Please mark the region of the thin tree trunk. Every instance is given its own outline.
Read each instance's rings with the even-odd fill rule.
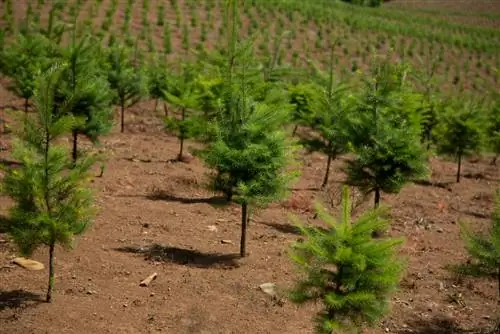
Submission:
[[[54,286],[54,256],[55,242],[50,243],[49,254],[49,278],[48,289],[46,297],[46,303],[50,303],[52,299],[52,294]]]
[[[24,112],[27,113],[28,113],[28,110],[29,102],[28,98],[25,98],[24,101]]]
[[[169,115],[168,108],[166,103],[163,104],[164,112],[165,116],[168,117]]]
[[[185,108],[183,108],[182,111],[182,123],[180,133],[180,149],[178,157],[179,162],[180,161],[182,161],[183,155],[184,140],[185,136],[184,124],[186,116],[185,115]]]
[[[492,165],[496,166],[496,163],[498,158],[498,154],[496,155],[495,155],[490,163]]]
[[[460,152],[458,155],[458,164],[457,169],[456,182],[459,183],[460,181],[461,169],[462,155]]]
[[[124,119],[125,105],[123,101],[121,103],[121,133],[124,133]]]
[[[240,257],[245,257],[246,255],[246,239],[247,219],[247,204],[243,202],[242,206],[242,210],[241,223],[242,223],[241,230],[240,251]]]
[[[294,127],[292,134],[292,137],[295,137],[296,133],[298,129],[298,125],[296,124]]]
[[[375,192],[374,207],[376,210],[380,205],[380,190],[379,188],[375,188]],[[372,237],[375,238],[379,238],[382,236],[382,232],[377,230],[375,230],[374,232],[373,230]]]
[[[73,138],[73,142],[72,155],[73,163],[76,164],[77,158],[77,148],[78,134],[76,130],[73,130],[72,132]]]
[[[325,174],[321,187],[321,189],[323,189],[327,186],[329,177],[331,164],[332,160],[332,154],[328,154],[328,157],[326,170]]]
[[[156,113],[158,106],[159,102],[159,98],[156,98],[155,102],[154,111]]]
[[[427,151],[431,150],[430,149],[432,136],[431,138],[431,131],[430,129],[427,133],[426,137],[427,143]]]
[[[374,207],[375,209],[379,207],[380,203],[380,190],[379,188],[375,188],[375,194],[374,203]]]

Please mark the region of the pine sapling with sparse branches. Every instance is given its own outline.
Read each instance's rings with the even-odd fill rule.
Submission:
[[[96,160],[95,156],[86,156],[73,164],[66,149],[56,144],[57,140],[83,122],[70,113],[58,108],[58,114],[54,114],[55,94],[64,66],[56,66],[37,79],[34,92],[34,105],[36,112],[36,118],[24,117],[24,133],[15,144],[12,156],[21,163],[18,168],[5,168],[1,188],[2,192],[13,199],[14,204],[11,208],[7,226],[7,231],[24,256],[30,256],[40,245],[49,246],[49,280],[46,301],[51,303],[55,277],[54,255],[56,243],[70,249],[73,245],[74,237],[83,233],[90,222],[94,212],[92,205],[92,195],[88,184],[89,170]],[[66,105],[71,107],[72,101],[68,100]]]
[[[63,71],[62,79],[58,84],[55,97],[55,104],[56,112],[60,115],[59,109],[63,109],[75,116],[83,118],[85,121],[72,129],[73,144],[72,151],[72,157],[75,162],[78,157],[78,135],[84,135],[94,143],[98,143],[100,136],[106,134],[112,128],[112,92],[106,78],[100,57],[101,51],[100,46],[91,38],[87,36],[77,40],[73,33],[73,38],[69,45],[61,49],[62,61],[68,64]],[[66,105],[66,101],[71,99],[72,103],[69,109]]]
[[[482,110],[477,102],[473,101],[468,101],[465,103],[461,102],[450,103],[446,106],[444,111],[440,115],[439,122],[435,129],[435,135],[438,153],[453,156],[457,159],[456,183],[460,182],[462,163],[463,158],[477,152],[482,148],[484,141],[484,130],[485,125]]]
[[[471,231],[470,227],[463,223],[460,224],[461,228],[461,236],[465,243],[466,249],[469,254],[473,259],[466,264],[452,265],[450,269],[461,274],[478,277],[494,277],[497,281],[497,286],[498,292],[497,299],[500,308],[500,191],[497,190],[494,211],[492,217],[491,227],[487,233],[478,233]],[[500,318],[497,318],[496,329],[500,329]]]
[[[174,133],[179,138],[180,144],[179,152],[177,157],[177,161],[184,161],[184,140],[194,137],[205,129],[201,115],[197,114],[200,96],[196,88],[195,78],[193,77],[188,64],[184,66],[183,73],[178,76],[170,75],[171,83],[168,90],[164,91],[164,97],[167,102],[177,108],[180,113],[179,117],[167,117],[165,120],[165,129]]]
[[[315,136],[308,135],[303,137],[302,143],[311,151],[319,151],[323,153],[327,156],[327,163],[325,173],[321,187],[323,189],[327,186],[329,177],[332,160],[336,159],[340,155],[349,152],[349,140],[348,125],[350,121],[351,107],[353,104],[346,93],[349,87],[341,83],[334,82],[333,69],[333,62],[334,48],[332,45],[331,52],[330,66],[326,87],[320,90],[320,95],[313,105],[314,115],[309,125],[316,132]]]
[[[491,162],[492,165],[496,165],[497,159],[500,154],[500,96],[495,97],[495,101],[489,110],[487,118],[487,125],[486,136],[488,140],[488,147],[494,156]]]
[[[146,97],[148,93],[147,80],[146,76],[142,68],[138,68],[135,63],[136,58],[126,46],[117,43],[109,49],[107,54],[108,80],[111,88],[114,92],[114,103],[120,107],[120,129],[123,134],[125,127],[125,110],[130,107],[138,103],[142,98]]]
[[[33,95],[36,76],[47,69],[50,65],[49,51],[52,46],[50,41],[42,35],[37,33],[31,33],[27,35],[18,34],[13,42],[4,47],[0,56],[0,72],[10,78],[11,82],[8,89],[16,95],[24,100],[24,111],[28,113],[29,101]]]

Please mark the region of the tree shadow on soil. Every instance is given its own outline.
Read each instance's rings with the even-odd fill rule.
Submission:
[[[13,290],[11,291],[0,291],[0,311],[7,309],[11,309],[29,306],[35,306],[40,303],[44,302],[40,295],[32,293],[27,291],[21,290]]]
[[[299,228],[294,225],[288,223],[282,224],[278,223],[266,222],[256,222],[259,224],[267,226],[272,228],[278,231],[279,232],[286,234],[292,234],[300,236],[302,234]],[[327,229],[320,227],[314,226],[317,229],[323,232],[327,232]],[[313,228],[312,226],[306,226],[306,228]]]
[[[176,202],[184,204],[197,204],[204,203],[209,204],[213,206],[218,207],[226,206],[230,204],[225,197],[221,196],[217,196],[202,198],[196,198],[182,197],[171,194],[167,192],[161,191],[154,191],[153,193],[146,195],[146,199],[154,201],[159,201]]]
[[[407,323],[408,327],[396,331],[397,334],[409,333],[418,334],[499,334],[494,327],[494,324],[481,328],[469,329],[467,330],[459,327],[456,322],[451,319],[443,317],[436,316],[432,318],[427,320],[419,319],[413,321],[409,323]]]
[[[455,211],[465,215],[471,216],[475,218],[482,219],[490,219],[492,216],[492,214],[486,213],[476,212],[468,210],[455,210]]]
[[[22,164],[19,162],[11,160],[5,159],[1,158],[3,159],[0,159],[0,165],[4,166],[5,167],[17,168],[22,167]]]
[[[144,255],[146,260],[174,263],[191,267],[202,268],[220,268],[225,269],[232,268],[236,268],[240,266],[237,260],[241,257],[237,254],[204,253],[199,251],[175,247],[156,244],[152,244],[151,246],[143,247],[127,246],[114,249],[121,252],[139,254]]]
[[[433,181],[431,180],[414,180],[413,183],[414,183],[421,186],[435,187],[445,189],[449,191],[452,191],[451,186],[454,182]]]
[[[176,202],[184,204],[203,204],[203,203],[211,205],[215,207],[223,207],[227,206],[232,202],[228,202],[226,198],[222,196],[217,196],[201,198],[193,198],[177,196],[161,190],[158,190],[144,196],[140,195],[118,195],[118,197],[143,197],[149,200],[153,201],[157,201]]]

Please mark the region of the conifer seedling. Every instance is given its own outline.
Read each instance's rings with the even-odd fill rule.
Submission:
[[[147,80],[145,73],[134,64],[135,59],[129,49],[123,45],[117,43],[108,50],[107,57],[107,62],[108,68],[107,73],[109,85],[114,92],[114,101],[120,108],[120,129],[123,134],[125,127],[125,110],[130,107],[138,103],[142,98],[146,97],[148,93]]]
[[[100,57],[101,50],[94,40],[87,36],[78,40],[73,33],[73,38],[70,44],[61,50],[62,60],[69,65],[65,67],[55,94],[55,102],[56,113],[61,114],[58,109],[63,109],[76,117],[84,119],[84,123],[77,126],[72,130],[73,143],[72,154],[73,161],[76,161],[78,157],[78,135],[82,134],[96,144],[100,136],[107,133],[112,128],[112,100],[113,96],[104,71]],[[68,100],[72,102],[69,106],[65,105]]]
[[[500,154],[500,96],[496,96],[495,101],[488,112],[487,121],[487,129],[486,133],[488,140],[488,146],[491,151],[494,155],[494,156],[491,162],[492,165],[496,165],[497,159]]]
[[[203,119],[195,113],[199,105],[199,99],[200,95],[196,89],[195,79],[192,74],[188,66],[184,64],[184,72],[179,76],[175,76],[171,75],[171,83],[168,90],[164,91],[164,97],[167,102],[179,109],[180,113],[179,117],[167,117],[165,120],[166,130],[174,132],[179,139],[180,143],[179,153],[177,157],[177,161],[183,161],[184,141],[195,136],[204,130]]]
[[[390,297],[398,287],[405,266],[402,260],[396,254],[403,241],[403,239],[383,238],[374,239],[372,235],[376,231],[387,228],[389,224],[386,210],[381,208],[367,211],[354,221],[351,219],[348,187],[344,186],[342,197],[342,209],[338,221],[329,215],[321,206],[317,205],[318,216],[329,226],[327,230],[297,224],[305,240],[292,245],[291,258],[306,276],[298,280],[290,295],[292,301],[300,305],[309,302],[318,302],[322,304],[322,309],[315,317],[316,333],[342,333],[354,330],[360,333],[362,328],[372,325],[388,312]]]
[[[293,107],[292,112],[291,119],[294,124],[294,128],[292,132],[292,136],[295,136],[300,125],[310,125],[312,121],[315,101],[319,98],[320,87],[312,83],[299,83],[297,84],[293,84],[288,87],[288,90],[290,98],[290,103]]]
[[[155,100],[154,110],[156,113],[160,101],[164,100],[165,92],[169,87],[169,75],[168,66],[166,62],[166,59],[162,61],[159,57],[155,57],[153,61],[148,65],[148,84],[149,96]]]
[[[214,136],[204,149],[198,152],[208,167],[215,171],[212,180],[214,189],[223,192],[228,200],[240,204],[242,209],[241,224],[240,257],[246,256],[246,232],[249,218],[248,214],[250,206],[262,206],[275,200],[283,198],[291,181],[297,174],[290,172],[290,168],[295,159],[296,146],[288,139],[282,125],[288,121],[289,113],[288,106],[282,106],[255,101],[250,93],[251,77],[246,75],[252,70],[249,66],[253,57],[252,46],[249,42],[237,43],[238,37],[236,17],[237,17],[237,1],[229,0],[226,8],[228,27],[228,45],[225,65],[222,70],[224,80],[221,97],[221,107],[214,121]]]
[[[327,157],[327,163],[325,173],[321,187],[323,189],[327,186],[331,167],[331,162],[340,155],[349,152],[349,140],[348,125],[352,104],[347,96],[348,86],[334,82],[333,70],[334,56],[334,44],[331,49],[328,78],[326,83],[326,87],[320,90],[319,98],[313,104],[313,117],[310,121],[310,127],[315,130],[319,136],[314,137],[308,136],[303,139],[304,146],[308,147],[312,151],[322,151]]]
[[[436,139],[438,153],[452,156],[457,159],[456,183],[460,182],[462,163],[463,158],[477,152],[482,148],[484,141],[484,130],[485,124],[481,109],[478,103],[474,101],[469,101],[465,103],[461,102],[451,103],[445,107],[444,111],[440,116],[438,125],[436,126],[434,135]]]
[[[419,104],[412,100],[413,96],[404,90],[404,69],[392,65],[385,61],[375,65],[373,73],[366,82],[366,89],[361,95],[357,116],[351,119],[349,123],[349,140],[356,158],[346,162],[347,183],[360,188],[365,194],[374,193],[374,207],[379,205],[381,192],[392,193],[398,193],[407,182],[426,177],[428,173],[426,154],[420,142],[421,127],[420,119],[416,109]]]
[[[49,280],[46,301],[51,303],[55,277],[54,257],[56,243],[68,248],[72,247],[74,237],[83,233],[93,217],[92,196],[88,183],[88,171],[96,160],[94,156],[85,156],[73,164],[66,148],[54,144],[60,137],[70,132],[75,126],[84,123],[60,108],[55,115],[55,94],[64,66],[57,65],[37,79],[33,97],[36,114],[36,118],[24,117],[24,132],[19,140],[15,142],[12,156],[22,164],[16,168],[4,168],[5,176],[2,181],[1,191],[12,198],[14,204],[10,209],[7,230],[23,255],[28,256],[41,245],[49,246]],[[67,105],[71,105],[71,100],[67,100]]]
[[[478,277],[491,277],[496,279],[498,292],[497,299],[497,310],[500,305],[500,191],[497,190],[496,195],[495,208],[492,216],[491,227],[487,233],[478,233],[471,231],[470,227],[463,223],[460,224],[461,230],[461,236],[465,243],[466,250],[473,259],[466,264],[452,265],[450,269],[461,274]],[[500,318],[496,318],[497,322],[495,328],[491,333],[497,333],[500,328]]]
[[[7,76],[12,80],[8,88],[13,93],[24,100],[24,111],[28,113],[29,101],[33,95],[35,80],[36,76],[48,68],[50,64],[50,60],[48,52],[51,46],[50,41],[40,34],[35,33],[31,33],[26,35],[18,34],[13,42],[4,47],[0,55],[0,72]]]

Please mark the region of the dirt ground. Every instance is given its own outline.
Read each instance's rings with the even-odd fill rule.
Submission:
[[[313,219],[312,202],[319,198],[336,213],[339,205],[341,180],[345,177],[338,171],[344,159],[335,162],[328,191],[322,192],[314,190],[321,182],[326,159],[317,154],[303,156],[303,176],[294,187],[289,198],[255,214],[249,228],[248,257],[242,260],[237,258],[240,229],[240,210],[236,205],[225,206],[204,188],[206,170],[197,159],[187,163],[171,163],[178,150],[178,140],[161,132],[161,123],[153,112],[149,102],[128,112],[126,134],[119,134],[117,128],[102,140],[104,150],[109,158],[103,178],[92,179],[99,215],[86,233],[78,239],[75,249],[69,252],[58,248],[56,255],[56,290],[52,304],[42,303],[47,283],[47,271],[27,271],[10,263],[16,252],[4,235],[0,234],[0,333],[312,333],[315,305],[298,307],[286,300],[274,300],[257,288],[264,283],[276,283],[280,291],[290,288],[298,274],[285,252],[300,237],[291,223],[290,214],[298,215],[305,223],[322,225]],[[495,312],[496,290],[495,280],[454,277],[443,266],[467,261],[457,222],[468,221],[476,228],[484,228],[492,211],[494,190],[500,187],[499,167],[490,166],[485,158],[465,162],[463,182],[454,184],[455,167],[454,162],[432,159],[433,180],[447,185],[441,186],[408,185],[399,195],[383,195],[383,202],[392,207],[393,221],[390,235],[406,237],[402,254],[407,258],[408,267],[399,291],[392,299],[392,312],[380,325],[365,333],[461,333],[466,330],[483,328],[491,322]],[[157,279],[148,287],[140,287],[138,282],[154,272],[158,273]],[[47,264],[48,250],[41,249],[32,258]],[[3,214],[10,203],[7,198],[0,198],[0,209]],[[2,135],[2,144],[9,146],[9,136]],[[371,206],[371,198],[356,209]],[[15,100],[4,98],[6,104],[16,104]],[[8,160],[8,152],[1,152],[1,157]]]

